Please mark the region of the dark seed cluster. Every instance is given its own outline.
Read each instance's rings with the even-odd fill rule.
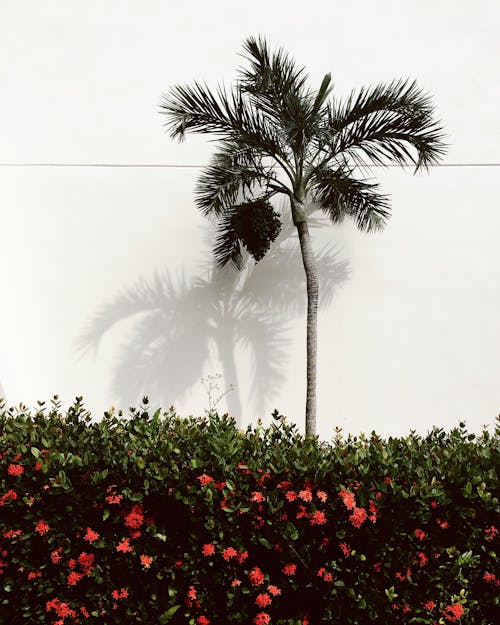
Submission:
[[[246,248],[256,261],[261,260],[265,255],[269,249],[271,244],[277,237],[281,228],[281,221],[279,216],[270,203],[262,199],[257,200],[244,203],[236,207],[232,217],[232,225],[238,237]]]

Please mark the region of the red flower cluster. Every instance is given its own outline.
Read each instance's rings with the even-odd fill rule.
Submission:
[[[459,603],[455,603],[448,606],[442,611],[442,615],[443,615],[445,619],[451,622],[454,622],[460,619],[464,612],[463,606]]]
[[[263,584],[264,582],[265,577],[263,573],[260,568],[256,566],[250,571],[248,575],[250,582],[253,586],[258,586]]]
[[[8,474],[12,476],[21,476],[24,472],[24,468],[22,465],[16,464],[10,464],[7,470]]]

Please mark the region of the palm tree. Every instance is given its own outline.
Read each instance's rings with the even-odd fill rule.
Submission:
[[[222,85],[214,92],[196,81],[192,86],[176,85],[162,96],[161,111],[167,118],[166,125],[171,137],[182,140],[187,132],[213,134],[221,144],[210,165],[201,173],[196,190],[196,204],[203,213],[216,219],[220,228],[213,248],[220,267],[230,262],[239,269],[243,265],[242,245],[258,260],[266,253],[279,231],[281,221],[268,200],[279,194],[287,196],[294,226],[297,230],[306,278],[307,298],[307,365],[306,434],[316,433],[316,371],[318,284],[317,268],[308,228],[308,205],[314,201],[335,224],[351,217],[360,230],[370,232],[382,228],[390,214],[388,197],[379,193],[378,184],[367,182],[362,176],[366,166],[413,163],[415,171],[435,165],[445,153],[442,131],[435,117],[431,99],[412,81],[400,80],[353,92],[344,103],[330,96],[333,89],[331,75],[326,73],[318,90],[307,87],[307,75],[283,49],[271,52],[266,39],[249,37],[243,44],[248,67],[240,68],[237,82],[230,92]]]

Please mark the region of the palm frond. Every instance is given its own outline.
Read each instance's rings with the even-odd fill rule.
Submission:
[[[240,270],[244,267],[244,258],[242,252],[242,246],[235,229],[232,217],[234,211],[229,209],[220,217],[218,225],[217,234],[213,250],[218,266],[221,268],[230,263],[237,269]]]
[[[360,150],[374,164],[384,165],[393,162],[402,165],[412,161],[417,169],[427,168],[437,163],[445,153],[446,146],[440,123],[434,119],[434,107],[430,97],[419,88],[414,81],[398,80],[388,84],[380,84],[374,87],[353,92],[344,104],[334,102],[328,106],[326,132],[329,136],[328,145],[332,155],[351,155]]]
[[[347,217],[352,218],[360,230],[368,232],[381,229],[390,215],[388,197],[376,192],[380,185],[358,180],[351,176],[351,171],[339,169],[331,170],[325,168],[316,172],[312,180],[312,195],[315,200],[334,223],[340,223]]]
[[[275,125],[263,112],[257,109],[238,87],[228,94],[224,86],[219,86],[215,94],[205,85],[195,82],[193,86],[177,85],[172,87],[168,93],[163,94],[159,111],[167,117],[165,125],[170,132],[170,136],[182,140],[187,131],[200,134],[211,133],[233,142],[242,148],[251,148],[263,154],[286,159],[287,154]]]
[[[275,193],[268,185],[280,185],[274,174],[273,166],[264,167],[261,159],[252,149],[240,149],[237,144],[227,142],[222,145],[222,150],[215,154],[210,165],[203,170],[197,181],[195,192],[195,203],[205,216],[213,215],[220,216],[233,205],[243,194],[251,194],[255,187],[261,187],[268,188],[266,196],[269,197]]]

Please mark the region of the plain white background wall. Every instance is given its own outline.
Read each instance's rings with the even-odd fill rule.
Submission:
[[[211,274],[210,231],[192,203],[196,168],[0,167],[1,247],[0,382],[10,404],[35,402],[59,393],[65,405],[81,394],[96,416],[113,404],[125,407],[144,392],[166,408],[173,403],[181,414],[201,414],[208,401],[200,377],[225,372],[223,388],[232,383],[238,387],[224,401],[243,423],[262,415],[265,421],[275,407],[302,426],[305,388],[305,289],[298,254],[290,263],[285,243],[249,277]],[[331,70],[340,96],[357,87],[409,75],[433,95],[451,143],[446,163],[500,163],[497,76],[499,6],[497,2],[401,1],[316,2],[190,3],[94,1],[78,2],[3,0],[0,9],[0,163],[121,163],[206,165],[214,146],[199,136],[175,144],[164,134],[158,108],[161,93],[174,83],[205,79],[209,84],[233,81],[244,37],[261,33],[287,48],[309,71],[313,85]],[[499,410],[500,353],[499,167],[441,167],[422,177],[394,169],[373,171],[392,198],[393,216],[384,232],[367,237],[348,225],[313,230],[316,250],[331,246],[322,261],[324,302],[319,325],[318,431],[326,439],[336,425],[354,433],[375,429],[383,435],[455,425],[464,418],[472,430],[493,422]]]

